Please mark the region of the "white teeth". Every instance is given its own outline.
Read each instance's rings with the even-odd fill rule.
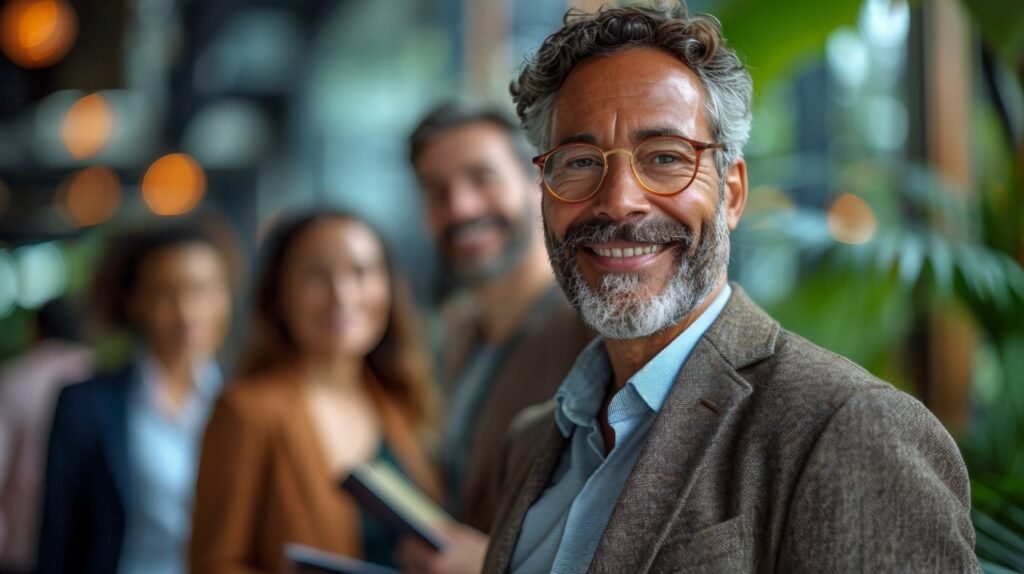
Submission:
[[[631,257],[645,255],[654,253],[660,250],[662,245],[652,244],[641,247],[623,248],[614,248],[610,249],[604,248],[593,248],[594,252],[603,257],[609,257],[618,258]]]

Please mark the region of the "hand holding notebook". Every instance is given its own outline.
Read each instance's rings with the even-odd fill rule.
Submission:
[[[429,498],[388,463],[383,461],[361,464],[353,468],[348,476],[339,485],[352,495],[363,509],[403,536],[413,536],[437,550],[442,550],[446,542],[441,527],[454,521],[440,506]]]

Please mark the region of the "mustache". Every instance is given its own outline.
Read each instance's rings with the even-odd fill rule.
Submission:
[[[511,222],[506,218],[499,215],[490,215],[469,220],[461,221],[450,225],[445,228],[442,234],[443,243],[450,244],[458,234],[478,228],[485,228],[495,226],[508,231],[511,227]]]
[[[644,219],[636,222],[616,223],[605,221],[586,221],[571,226],[567,231],[564,239],[560,242],[563,249],[574,250],[597,243],[606,243],[614,241],[621,241],[641,243],[664,244],[678,243],[688,251],[695,241],[695,234],[691,228],[676,220],[660,219]]]

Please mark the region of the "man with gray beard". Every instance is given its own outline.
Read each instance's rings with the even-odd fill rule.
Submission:
[[[966,468],[950,436],[922,404],[845,360],[785,331],[727,279],[730,233],[740,221],[749,190],[742,149],[749,136],[752,93],[751,78],[712,17],[688,15],[684,5],[671,8],[632,7],[568,14],[564,26],[546,39],[511,88],[526,134],[546,153],[535,158],[545,191],[541,207],[547,249],[558,281],[586,323],[602,335],[584,350],[550,402],[526,410],[513,424],[504,456],[502,498],[484,568],[485,572],[977,572]]]

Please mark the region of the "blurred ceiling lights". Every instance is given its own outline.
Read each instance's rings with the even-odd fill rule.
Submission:
[[[14,268],[17,274],[17,290],[16,303],[23,308],[33,309],[62,294],[67,287],[67,266],[62,252],[55,241],[26,246],[13,250]]]
[[[203,169],[191,156],[181,153],[174,153],[159,158],[145,172],[142,183],[142,197],[147,206],[156,214],[166,216],[180,215],[191,211],[199,202],[205,193],[206,179]]]
[[[303,57],[302,48],[305,42],[303,24],[287,10],[252,8],[236,13],[198,54],[193,69],[195,87],[199,92],[207,94],[272,94],[285,93],[297,80],[297,71],[301,68]]]
[[[182,148],[191,154],[207,168],[242,169],[258,164],[271,147],[273,136],[273,125],[266,112],[253,103],[239,98],[225,98],[206,105],[196,112],[189,121],[182,137]]]
[[[72,157],[79,160],[93,156],[100,152],[110,141],[114,125],[114,115],[109,104],[102,95],[95,93],[83,97],[77,101],[69,108],[62,125],[61,136],[63,143]]]
[[[114,171],[104,166],[92,166],[73,173],[64,180],[57,191],[56,204],[63,216],[74,226],[83,227],[95,225],[105,222],[115,215],[121,204],[123,192],[120,180]]]
[[[0,15],[0,48],[13,63],[24,68],[38,68],[50,66],[61,60],[68,52],[76,39],[77,29],[77,17],[73,8],[65,0],[11,0],[4,7]]]
[[[878,223],[874,212],[868,203],[859,197],[851,193],[843,193],[837,197],[828,209],[827,218],[829,233],[836,241],[847,244],[854,245],[864,244],[871,240],[877,231]]]

